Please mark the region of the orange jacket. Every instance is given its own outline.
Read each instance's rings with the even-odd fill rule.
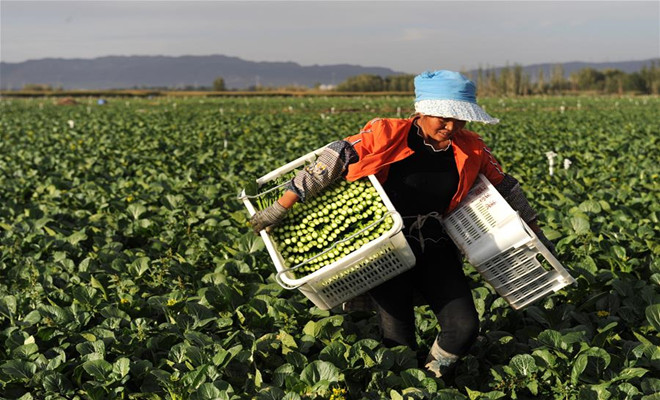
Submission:
[[[353,181],[374,173],[381,183],[385,182],[387,178],[390,164],[404,159],[415,152],[407,146],[407,135],[415,118],[409,119],[375,119],[367,123],[359,134],[348,137],[344,139],[352,144],[359,156],[359,161],[349,165],[346,180]],[[453,210],[467,194],[477,177],[479,173],[483,173],[491,183],[495,185],[501,182],[505,175],[500,165],[495,159],[481,138],[476,133],[463,129],[453,137],[452,147],[459,175],[459,182],[457,191],[454,195],[446,212]]]

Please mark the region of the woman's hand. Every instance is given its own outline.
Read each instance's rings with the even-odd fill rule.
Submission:
[[[295,193],[288,189],[274,204],[254,214],[249,221],[253,228],[254,232],[258,234],[262,230],[278,224],[284,217],[288,209],[292,207],[300,199]]]
[[[249,221],[255,233],[258,234],[262,230],[268,228],[277,224],[283,219],[288,209],[284,207],[277,201],[269,207],[259,211],[253,215]]]

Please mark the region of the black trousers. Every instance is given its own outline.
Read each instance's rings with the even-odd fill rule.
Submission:
[[[390,346],[405,345],[416,350],[414,306],[416,297],[421,296],[434,312],[438,320],[441,330],[436,340],[441,348],[458,356],[465,355],[477,337],[479,325],[478,313],[475,308],[467,280],[462,270],[462,257],[453,243],[442,230],[437,221],[429,221],[423,228],[425,239],[423,249],[414,233],[408,241],[417,259],[416,265],[411,269],[387,281],[370,291],[379,314],[384,344]]]

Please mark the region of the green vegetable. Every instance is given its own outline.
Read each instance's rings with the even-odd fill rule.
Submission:
[[[323,191],[315,198],[303,203],[296,203],[281,223],[272,230],[271,234],[288,268],[303,263],[301,267],[294,269],[298,278],[340,260],[348,254],[376,239],[391,228],[393,221],[380,197],[368,178],[353,182],[339,180]]]

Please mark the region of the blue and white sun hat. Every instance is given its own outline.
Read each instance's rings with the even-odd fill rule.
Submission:
[[[415,111],[427,115],[491,124],[497,124],[499,120],[488,115],[476,102],[476,85],[460,73],[446,70],[425,71],[414,78],[415,94]]]

